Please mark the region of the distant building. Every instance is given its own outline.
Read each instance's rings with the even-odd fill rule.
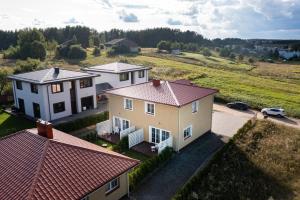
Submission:
[[[75,114],[89,109],[93,109],[97,107],[96,100],[95,77],[99,75],[80,72],[64,70],[57,67],[36,71],[8,76],[12,80],[14,100],[15,100],[15,106],[23,113],[33,118],[40,118],[44,120],[50,121]]]
[[[0,190],[0,200],[34,200],[38,199],[59,200],[117,200],[128,194],[129,183],[128,172],[133,168],[138,165],[139,161],[130,158],[114,152],[52,128],[52,125],[43,121],[38,121],[36,129],[23,130],[0,139],[0,175],[1,179]]]
[[[125,38],[120,38],[122,39],[115,39],[110,41],[106,43],[105,42],[105,47],[108,48],[112,47],[113,46],[126,46],[132,54],[133,53],[138,53],[139,51],[139,46],[134,42],[130,40]]]
[[[171,54],[176,55],[177,55],[181,54],[181,50],[179,49],[173,49],[172,51],[171,49]]]

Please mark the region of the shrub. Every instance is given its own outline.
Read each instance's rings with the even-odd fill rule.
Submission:
[[[81,129],[82,128],[107,120],[108,118],[108,112],[103,112],[105,113],[102,113],[94,115],[68,122],[56,125],[55,128],[64,132],[69,132]]]
[[[142,163],[130,173],[129,174],[130,189],[132,190],[136,188],[144,178],[152,172],[157,168],[161,166],[168,160],[172,157],[173,153],[173,149],[168,147],[169,148],[167,148],[161,152],[161,154],[150,159]]]
[[[113,150],[116,151],[120,152],[124,152],[128,150],[129,150],[128,141],[128,136],[124,137],[123,137],[116,146],[113,147]]]
[[[163,50],[170,51],[171,49],[171,43],[168,41],[163,41],[165,40],[161,41],[157,44],[158,51],[159,50]]]
[[[95,143],[97,140],[97,135],[96,131],[93,131],[89,133],[84,136],[83,139],[92,143]]]
[[[38,41],[35,41],[31,43],[30,56],[32,58],[44,60],[46,57],[46,50],[45,46],[42,42]]]
[[[38,69],[39,69],[39,67],[40,61],[36,59],[27,58],[27,60],[23,61],[19,60],[18,62],[17,60],[15,71],[14,69],[14,74],[16,74],[28,72],[34,71]]]
[[[86,51],[80,46],[82,45],[71,45],[68,53],[68,58],[73,59],[85,59],[87,55]]]
[[[16,59],[20,57],[20,47],[18,46],[15,47],[11,46],[6,50],[4,51],[3,58],[6,59]]]
[[[100,49],[101,48],[95,47],[93,51],[93,55],[95,56],[99,56],[101,54]]]
[[[208,57],[212,55],[212,54],[208,48],[203,48],[201,52],[202,55],[203,53],[203,55]]]
[[[220,55],[222,57],[229,57],[231,53],[231,50],[227,48],[223,48],[221,49],[220,50],[219,56]]]

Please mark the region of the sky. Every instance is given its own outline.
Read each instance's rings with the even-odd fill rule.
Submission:
[[[58,27],[82,25],[101,31],[108,30],[115,28],[127,30],[138,30],[147,28],[164,27],[195,31],[210,39],[215,38],[237,37],[246,39],[253,38],[284,39],[300,39],[300,0],[0,0],[0,29],[5,30],[13,30],[28,27],[44,28],[47,27]]]

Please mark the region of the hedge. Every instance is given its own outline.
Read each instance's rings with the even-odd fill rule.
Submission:
[[[90,116],[83,118],[77,119],[73,121],[68,122],[59,124],[55,126],[55,128],[61,131],[65,132],[69,132],[81,129],[94,124],[104,121],[108,119],[108,112],[104,112],[102,113]]]
[[[208,174],[210,169],[214,163],[215,163],[222,158],[224,152],[226,152],[228,148],[232,146],[237,139],[254,127],[255,123],[253,124],[251,120],[248,120],[248,121],[243,127],[239,129],[236,135],[231,139],[230,139],[228,143],[224,145],[222,149],[217,152],[212,158],[206,166],[187,183],[178,191],[172,199],[175,200],[182,200],[191,199],[191,194],[195,186]]]
[[[130,171],[129,176],[130,190],[133,190],[137,188],[137,187],[144,178],[156,169],[163,165],[167,160],[171,159],[171,158],[173,154],[173,149],[168,147],[162,151],[159,155],[147,160],[141,164],[131,172]]]

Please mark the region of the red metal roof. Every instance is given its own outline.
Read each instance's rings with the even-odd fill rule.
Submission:
[[[170,105],[179,107],[185,105],[194,101],[216,93],[219,91],[215,89],[206,88],[197,86],[193,84],[187,84],[191,82],[187,81],[179,80],[181,81],[161,81],[160,86],[155,87],[152,82],[143,83],[131,86],[120,88],[107,91],[106,93],[111,94],[132,98],[158,103]]]
[[[23,130],[0,140],[0,200],[37,199],[79,199],[103,185],[114,178],[122,174],[138,164],[138,161],[110,151],[61,132],[54,130],[54,139],[50,140],[38,135],[31,130]]]

